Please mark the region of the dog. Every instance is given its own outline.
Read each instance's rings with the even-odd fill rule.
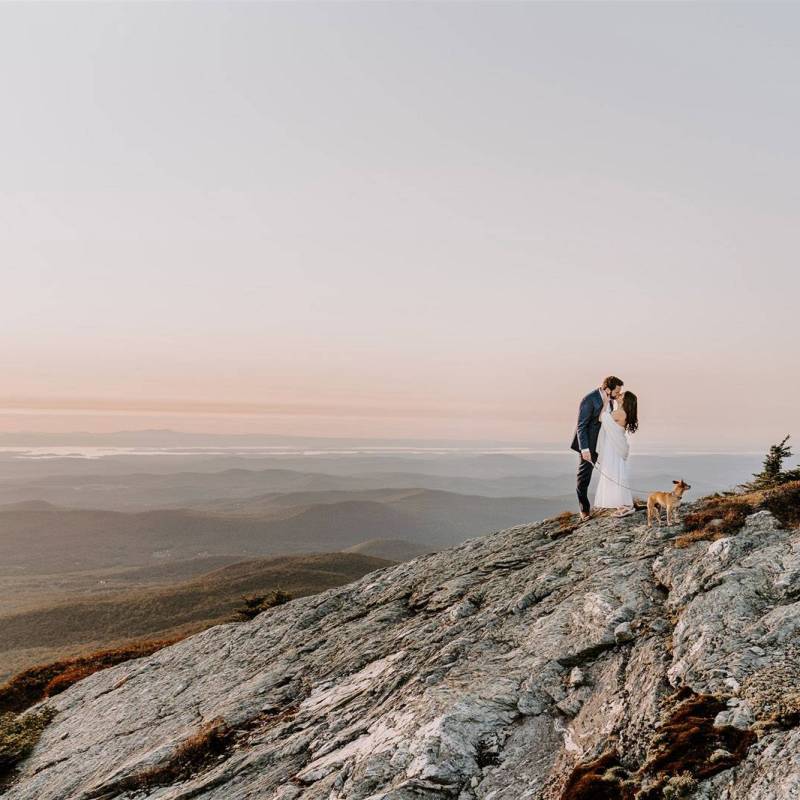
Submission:
[[[647,501],[647,526],[651,526],[654,514],[658,520],[658,526],[661,527],[661,508],[666,509],[667,526],[678,522],[677,510],[681,502],[683,494],[692,487],[681,479],[673,481],[675,487],[672,492],[654,492],[649,495]]]

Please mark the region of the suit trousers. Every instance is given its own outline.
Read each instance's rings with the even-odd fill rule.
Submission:
[[[593,464],[598,460],[598,453],[594,451],[590,451],[590,455],[592,463],[587,462],[581,456],[577,471],[577,496],[580,508],[583,513],[590,513],[590,503],[588,495],[588,491],[592,476],[593,468]]]

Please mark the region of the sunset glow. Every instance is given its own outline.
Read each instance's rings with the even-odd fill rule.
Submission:
[[[796,85],[800,56],[787,31],[800,21],[800,6],[773,6],[768,18],[756,6],[667,4],[194,4],[17,4],[0,8],[0,61],[4,107],[13,109],[1,131],[0,233],[4,243],[0,431],[102,431],[162,427],[186,431],[336,436],[449,438],[568,444],[579,398],[611,372],[639,395],[641,424],[634,446],[761,448],[793,429],[800,383],[796,362],[798,275],[795,250],[800,174]]]

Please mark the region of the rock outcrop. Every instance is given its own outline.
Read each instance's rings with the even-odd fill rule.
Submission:
[[[250,622],[218,626],[154,654],[93,675],[45,703],[56,713],[4,795],[9,800],[87,800],[105,798],[317,800],[535,800],[685,797],[726,800],[789,800],[800,796],[800,530],[783,530],[769,512],[758,512],[733,536],[676,547],[677,527],[647,530],[642,513],[622,520],[601,517],[577,528],[555,519],[498,532],[451,549],[371,573],[355,583],[269,610]]]

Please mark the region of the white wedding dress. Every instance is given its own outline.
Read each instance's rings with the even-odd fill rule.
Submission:
[[[623,487],[629,487],[628,466],[629,444],[625,430],[613,418],[609,410],[605,410],[600,415],[601,429],[599,434],[597,447],[598,457],[597,466],[600,473],[594,500],[594,508],[616,508],[633,506],[632,490]]]

